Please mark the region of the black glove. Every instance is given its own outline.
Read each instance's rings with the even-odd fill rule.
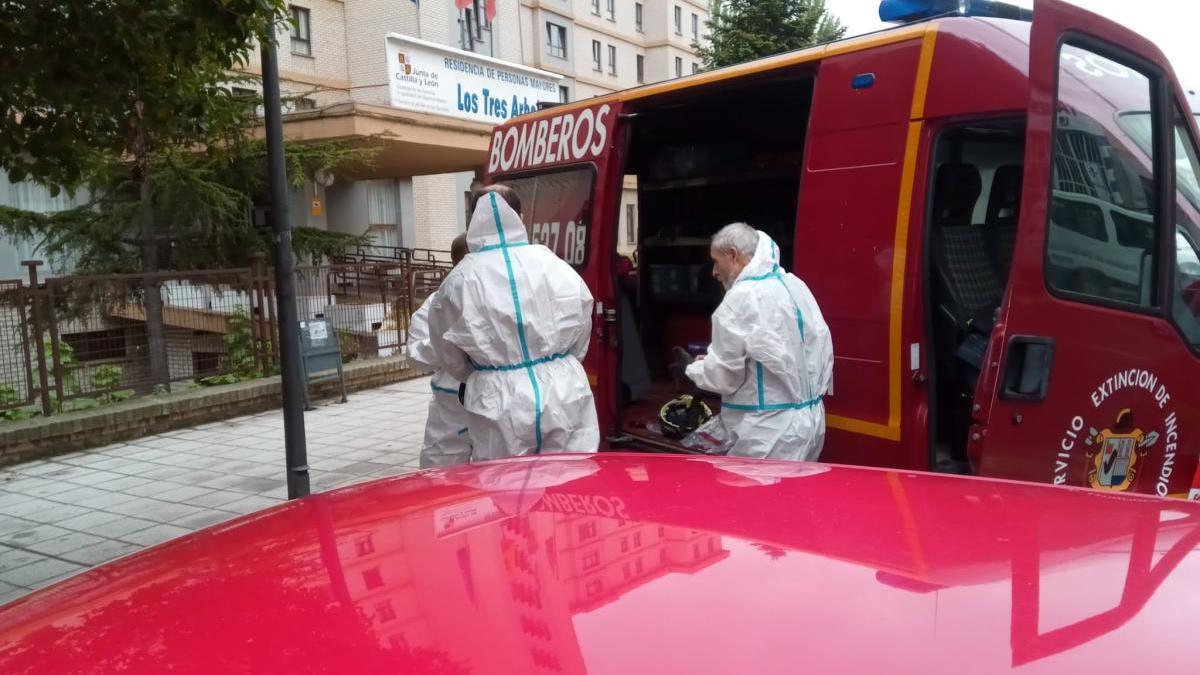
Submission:
[[[686,369],[694,360],[690,353],[681,347],[675,346],[671,352],[675,358],[669,366],[669,372],[677,385],[682,385],[688,382],[686,374]]]

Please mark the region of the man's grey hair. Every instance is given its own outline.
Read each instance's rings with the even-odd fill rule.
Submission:
[[[740,252],[748,258],[752,258],[756,252],[759,238],[758,233],[754,228],[743,222],[736,222],[723,227],[712,237],[711,248],[717,251],[733,251]]]

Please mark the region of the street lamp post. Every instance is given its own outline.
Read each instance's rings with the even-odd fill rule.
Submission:
[[[276,44],[273,39],[262,42],[261,55],[265,128],[271,204],[269,215],[274,236],[277,314],[279,318],[279,348],[280,352],[288,499],[294,499],[310,494],[304,419],[304,384],[301,368],[291,223],[288,212],[288,191],[283,143],[282,116]]]

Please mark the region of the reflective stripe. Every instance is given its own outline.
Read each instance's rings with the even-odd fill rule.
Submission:
[[[801,410],[811,408],[821,403],[821,399],[817,398],[802,402],[794,403],[762,404],[757,405],[726,403],[722,402],[722,409],[757,412],[792,410]]]
[[[520,242],[509,244],[503,241],[501,243],[490,245],[486,245],[480,248],[477,252],[485,252],[495,250],[516,248],[529,245],[529,242]]]
[[[456,389],[453,389],[445,387],[441,387],[436,385],[431,382],[431,387],[432,391],[436,393],[440,393],[451,394],[457,396],[460,390]]]
[[[765,396],[763,376],[764,370],[763,364],[760,362],[756,362],[758,406],[762,406],[765,405]]]
[[[502,365],[479,364],[470,359],[470,362],[473,368],[478,371],[511,371],[524,369],[558,360],[570,356],[569,351],[516,364]]]
[[[740,278],[736,283],[740,283],[744,281],[762,281],[776,278],[783,287],[793,307],[802,347],[805,335],[803,314],[791,293],[777,263],[773,267],[771,272],[765,274]],[[810,397],[812,393],[811,382],[808,377],[807,370],[807,361],[805,357],[805,379]],[[759,364],[759,387],[762,388],[761,364]],[[774,258],[777,254],[774,249],[773,241],[772,257]]]
[[[465,427],[455,432],[457,433],[455,434],[460,436],[468,433],[469,432],[469,428]]]
[[[542,448],[541,412],[541,403],[540,390],[533,368],[533,362],[530,355],[526,338],[523,317],[516,282],[505,236],[502,229],[496,194],[493,192],[489,194],[492,212],[499,239],[499,247],[504,258],[515,310],[517,331],[524,361],[519,367],[523,367],[526,371],[534,394],[535,416],[535,435],[536,447],[535,452],[539,455]]]

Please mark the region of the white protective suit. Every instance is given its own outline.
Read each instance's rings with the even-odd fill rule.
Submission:
[[[433,352],[429,337],[428,314],[436,292],[428,297],[411,319],[409,328],[407,352],[410,359],[434,371],[431,381],[433,396],[429,406],[424,438],[420,456],[421,469],[465,464],[471,462],[471,449],[467,426],[468,414],[458,398],[459,382],[441,368],[440,363]]]
[[[712,318],[712,340],[705,358],[689,365],[686,372],[699,388],[722,395],[721,417],[731,437],[730,456],[812,461],[818,459],[826,432],[822,398],[830,389],[833,361],[831,336],[817,303],[806,285],[778,264],[778,247],[772,239],[760,231],[756,254],[728,290]]]
[[[448,374],[466,382],[465,404],[474,461],[529,454],[567,452],[596,452],[599,441],[599,429],[592,392],[581,362],[587,351],[592,327],[593,297],[580,276],[545,246],[530,244],[519,215],[501,198],[490,192],[480,198],[466,233],[470,253],[438,291],[430,310],[430,327],[433,349]]]

